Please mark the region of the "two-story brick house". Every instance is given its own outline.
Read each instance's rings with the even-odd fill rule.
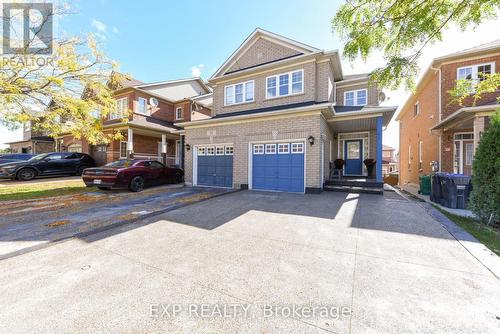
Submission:
[[[438,162],[438,171],[471,175],[474,153],[482,134],[489,125],[489,118],[500,106],[497,100],[500,96],[499,91],[482,95],[481,99],[474,103],[471,95],[460,105],[454,102],[450,92],[456,85],[456,81],[460,79],[481,80],[481,73],[493,73],[498,72],[500,63],[500,39],[493,42],[440,57],[433,60],[416,87],[415,93],[410,96],[402,107],[396,119],[399,123],[400,129],[400,185],[412,184],[418,184],[419,176],[431,173],[431,162]]]
[[[56,139],[56,150],[61,151],[76,151],[90,154],[96,161],[100,165],[116,160],[130,158],[159,160],[171,165],[175,164],[182,165],[181,139],[179,129],[172,123],[179,121],[208,118],[211,113],[212,95],[210,88],[199,78],[184,79],[159,82],[147,84],[134,79],[125,80],[113,91],[117,103],[116,112],[110,113],[106,119],[102,119],[103,132],[111,134],[120,131],[124,139],[100,145],[91,145],[84,139],[78,140],[70,135],[63,135]],[[127,122],[122,120],[128,114]]]
[[[53,151],[54,147],[54,142],[53,138],[49,136],[44,132],[36,129],[36,127],[31,121],[23,123],[23,139],[19,141],[4,143],[9,145],[10,151],[14,153],[27,153],[36,154],[45,153]]]
[[[187,184],[295,192],[320,192],[330,173],[330,163],[338,157],[346,160],[344,174],[361,176],[367,173],[362,161],[369,157],[377,160],[377,180],[382,181],[382,132],[394,113],[396,107],[379,107],[379,91],[374,87],[368,85],[368,75],[343,75],[338,51],[324,51],[285,37],[257,28],[223,64],[208,81],[213,89],[212,118],[174,124],[184,128],[186,148],[185,155],[185,178]]]

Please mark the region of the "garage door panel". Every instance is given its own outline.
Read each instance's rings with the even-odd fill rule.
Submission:
[[[197,160],[197,185],[224,187],[232,187],[233,173],[233,158],[232,154],[224,154],[222,155],[198,155]],[[206,152],[209,150],[204,150],[201,152]]]
[[[280,151],[278,144],[276,152],[265,150],[264,152],[260,151],[257,155],[256,150],[252,147],[252,189],[298,192],[304,192],[304,152],[299,152],[291,153],[291,143],[288,143],[288,147],[284,145],[285,149]],[[274,144],[269,142],[266,146],[267,147]]]

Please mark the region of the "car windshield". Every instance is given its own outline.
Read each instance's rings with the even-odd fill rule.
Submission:
[[[104,166],[108,167],[129,167],[133,165],[136,161],[132,160],[119,160],[117,161],[116,161],[109,163]]]
[[[31,161],[39,161],[43,159],[49,155],[50,154],[44,153],[46,154],[40,154],[35,156],[28,160]]]

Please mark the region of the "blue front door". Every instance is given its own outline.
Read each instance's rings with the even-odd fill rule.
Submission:
[[[292,142],[288,143],[277,143],[255,144],[252,147],[252,189],[293,192],[304,192],[304,156],[305,144],[302,142]]]
[[[344,148],[345,164],[345,170],[344,175],[362,175],[363,153],[363,149],[362,140],[346,140]]]

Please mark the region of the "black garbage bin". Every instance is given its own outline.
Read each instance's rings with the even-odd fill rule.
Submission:
[[[435,173],[431,175],[431,189],[430,200],[433,202],[441,204],[442,196],[441,182],[441,178],[447,174],[445,173]]]
[[[448,174],[439,176],[441,188],[441,200],[440,202],[443,206],[455,209],[465,209],[467,205],[468,198],[471,188],[471,177],[467,175],[461,174]]]

